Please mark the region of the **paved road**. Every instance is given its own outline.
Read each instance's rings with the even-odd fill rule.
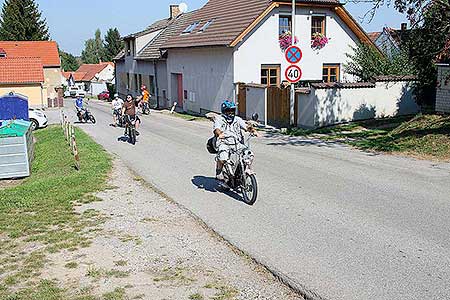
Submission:
[[[136,147],[116,140],[123,130],[107,126],[110,122],[109,110],[105,105],[92,103],[92,109],[99,122],[95,125],[81,125],[85,130],[109,151],[121,157],[127,165],[175,200],[189,209],[230,242],[276,272],[310,296],[319,299],[450,299],[450,165],[360,152],[336,144],[273,136],[268,136],[254,142],[253,149],[256,154],[256,168],[260,190],[259,199],[253,208],[229,196],[215,191],[213,157],[206,152],[205,143],[211,132],[211,125],[206,122],[193,122],[155,113],[145,118]]]

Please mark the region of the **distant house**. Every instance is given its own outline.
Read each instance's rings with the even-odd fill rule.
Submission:
[[[115,82],[114,69],[114,63],[110,62],[103,62],[105,63],[93,64],[85,64],[81,65],[77,71],[73,72],[64,72],[63,75],[67,81],[67,85],[69,85],[69,82],[74,82],[76,86],[82,87],[85,90],[92,95],[97,95],[103,91],[107,90],[107,84],[112,84]]]
[[[24,95],[28,97],[29,105],[31,107],[41,107],[46,105],[47,101],[47,90],[44,86],[45,81],[43,64],[40,58],[34,57],[4,57],[4,49],[0,49],[0,96],[14,92],[14,93]]]
[[[3,55],[7,58],[26,57],[39,57],[43,66],[44,80],[43,84],[44,92],[44,97],[43,106],[47,105],[47,97],[54,98],[56,97],[55,87],[61,86],[61,63],[57,43],[54,41],[0,41],[0,48],[2,48],[4,53]]]
[[[147,86],[152,96],[152,105],[160,107],[166,107],[170,105],[168,98],[167,67],[167,55],[166,51],[162,51],[161,46],[181,29],[188,25],[192,13],[181,14],[178,5],[171,5],[169,18],[156,21],[144,30],[124,37],[126,47],[122,52],[117,55],[115,59],[116,67],[116,89],[121,96],[130,93],[135,96],[140,93],[140,87],[143,83]]]
[[[250,83],[268,86],[279,86],[285,79],[284,71],[288,65],[284,52],[280,47],[279,39],[282,34],[292,30],[291,1],[287,0],[281,1],[255,0],[242,1],[236,0],[210,0],[200,9],[193,14],[188,25],[180,30],[160,47],[167,52],[167,66],[168,98],[178,103],[183,110],[201,113],[207,111],[218,111],[223,99],[236,99],[238,82]],[[295,15],[295,35],[299,38],[298,45],[303,51],[303,58],[299,65],[302,69],[304,83],[311,82],[353,82],[358,79],[344,71],[343,64],[347,62],[347,56],[358,43],[362,42],[373,45],[371,40],[338,0],[298,0]],[[312,41],[317,35],[328,36],[328,43],[322,48],[312,46]]]
[[[368,34],[373,42],[388,58],[392,58],[395,54],[399,53],[401,45],[405,40],[410,32],[407,28],[407,23],[401,23],[401,29],[395,29],[388,27],[384,27],[382,32],[372,32]]]

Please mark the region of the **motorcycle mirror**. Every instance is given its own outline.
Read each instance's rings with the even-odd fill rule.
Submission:
[[[258,121],[259,117],[260,116],[256,113],[255,112],[252,116],[252,120],[256,122]]]

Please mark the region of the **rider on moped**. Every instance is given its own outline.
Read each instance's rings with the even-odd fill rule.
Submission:
[[[218,151],[216,159],[216,179],[220,181],[224,182],[225,178],[223,174],[223,170],[224,164],[230,159],[230,150],[232,149],[245,147],[244,142],[244,137],[242,131],[243,130],[259,136],[255,128],[249,125],[241,118],[236,115],[236,107],[235,103],[229,100],[225,100],[221,105],[221,115],[215,118],[213,134],[217,137],[217,147]]]
[[[120,98],[118,94],[116,93],[114,96],[114,98],[111,103],[112,108],[113,120],[113,126],[117,126],[118,121],[120,120],[116,119],[119,117],[120,119],[122,112],[122,107],[124,103],[124,101]]]

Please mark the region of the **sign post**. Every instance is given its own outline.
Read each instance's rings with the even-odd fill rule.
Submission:
[[[294,109],[295,105],[295,83],[291,83],[290,104],[290,127],[293,127],[295,123],[295,119],[294,121],[295,115]],[[292,15],[291,19],[292,25],[291,35],[292,45],[293,47],[295,44],[295,29],[296,9],[296,1],[292,0]]]

